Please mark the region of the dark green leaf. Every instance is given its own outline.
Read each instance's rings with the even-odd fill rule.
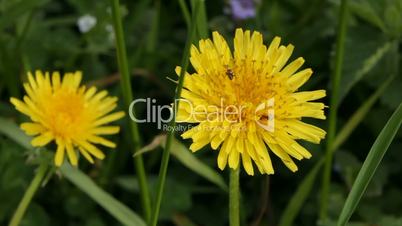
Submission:
[[[345,50],[346,49],[348,54],[345,54],[343,72],[341,79],[339,97],[342,100],[348,93],[353,86],[363,78],[366,74],[372,70],[388,51],[392,46],[390,42],[386,41],[382,34],[372,28],[364,27],[353,27],[348,29],[350,34],[346,42]],[[370,40],[366,39],[367,35],[370,35]]]

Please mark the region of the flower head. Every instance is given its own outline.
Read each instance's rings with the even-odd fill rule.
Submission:
[[[192,46],[190,61],[196,72],[185,76],[177,120],[182,122],[197,123],[199,124],[182,134],[182,138],[192,138],[193,142],[190,148],[194,152],[209,144],[215,150],[219,149],[217,161],[219,168],[223,170],[228,163],[229,167],[235,169],[239,166],[241,160],[246,172],[250,175],[254,174],[253,162],[261,173],[273,174],[274,170],[271,161],[271,153],[279,157],[292,172],[296,171],[297,167],[292,158],[299,160],[311,157],[311,153],[298,143],[298,139],[316,143],[325,137],[326,132],[319,128],[301,121],[305,117],[325,119],[323,103],[311,102],[325,96],[325,90],[305,91],[297,91],[312,75],[312,69],[305,69],[297,72],[304,63],[304,59],[300,57],[287,64],[294,48],[292,45],[284,46],[280,44],[280,38],[276,36],[268,47],[263,44],[263,36],[258,32],[253,32],[237,29],[234,40],[234,52],[232,53],[224,38],[217,32],[213,32],[213,40],[208,39],[199,41],[199,48]],[[177,67],[175,73],[180,74],[181,69]]]
[[[21,127],[27,135],[35,136],[30,143],[35,147],[39,147],[44,146],[53,141],[57,144],[57,148],[54,161],[56,166],[62,165],[66,151],[69,159],[72,165],[77,165],[78,161],[77,152],[83,155],[89,162],[94,163],[93,156],[99,159],[104,159],[104,153],[92,144],[100,144],[107,147],[113,148],[117,145],[99,135],[107,135],[119,133],[119,126],[107,126],[106,124],[121,118],[124,116],[124,112],[111,113],[116,107],[117,97],[108,97],[107,91],[102,91],[97,93],[95,86],[88,89],[84,86],[80,86],[82,76],[81,72],[70,73],[66,73],[61,81],[59,72],[53,72],[51,77],[47,72],[43,74],[40,70],[35,72],[36,78],[31,73],[27,73],[29,82],[24,84],[27,95],[21,100],[12,97],[10,101],[16,108],[16,109],[29,117],[31,122],[22,123]]]

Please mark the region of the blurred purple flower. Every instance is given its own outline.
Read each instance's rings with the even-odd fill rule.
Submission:
[[[230,0],[230,5],[232,13],[233,18],[237,20],[244,20],[250,18],[252,18],[256,16],[256,11],[255,4],[253,0]]]

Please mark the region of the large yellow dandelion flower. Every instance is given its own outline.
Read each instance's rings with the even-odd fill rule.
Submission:
[[[78,152],[84,156],[89,162],[94,163],[93,156],[99,159],[103,159],[105,157],[104,153],[92,144],[100,144],[113,149],[116,145],[112,142],[99,135],[107,135],[119,133],[119,126],[107,126],[106,124],[121,118],[124,116],[124,112],[119,112],[108,114],[116,108],[117,97],[108,97],[107,91],[102,91],[97,93],[95,86],[88,89],[84,86],[80,86],[82,76],[81,72],[70,73],[66,73],[61,81],[59,72],[53,72],[51,78],[48,73],[45,73],[36,70],[36,79],[31,73],[27,73],[29,82],[24,84],[27,95],[21,100],[15,98],[11,98],[11,103],[15,106],[17,110],[28,116],[32,122],[21,123],[21,127],[27,135],[35,136],[30,143],[35,147],[39,147],[44,146],[53,141],[57,144],[57,148],[54,160],[56,166],[62,165],[66,151],[69,160],[73,166],[78,164]]]
[[[305,91],[297,91],[312,75],[312,69],[305,69],[297,72],[305,61],[301,57],[287,64],[295,46],[290,45],[286,46],[280,45],[280,38],[276,36],[268,47],[263,44],[263,36],[258,32],[253,32],[237,29],[234,40],[234,50],[233,54],[223,37],[217,32],[213,32],[213,40],[208,39],[199,41],[199,48],[192,46],[190,61],[197,73],[185,75],[177,121],[199,124],[182,134],[183,139],[192,138],[193,142],[190,148],[193,152],[199,150],[208,144],[215,150],[219,149],[217,161],[219,168],[223,170],[227,164],[233,169],[238,169],[241,160],[245,171],[250,175],[254,175],[253,162],[261,173],[273,174],[274,170],[271,161],[271,152],[281,159],[286,166],[293,172],[298,169],[292,158],[299,160],[312,157],[310,152],[300,145],[297,140],[304,140],[318,144],[325,136],[326,132],[320,128],[300,121],[304,117],[324,119],[324,104],[312,101],[322,98],[326,95],[325,90]],[[180,74],[181,69],[177,67],[175,73]]]

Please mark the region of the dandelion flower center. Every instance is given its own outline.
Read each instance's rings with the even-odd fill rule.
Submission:
[[[63,137],[67,137],[77,132],[75,129],[85,121],[85,116],[84,101],[82,95],[72,92],[63,92],[57,91],[53,96],[49,98],[48,107],[44,112],[50,123],[50,127],[56,135]]]

